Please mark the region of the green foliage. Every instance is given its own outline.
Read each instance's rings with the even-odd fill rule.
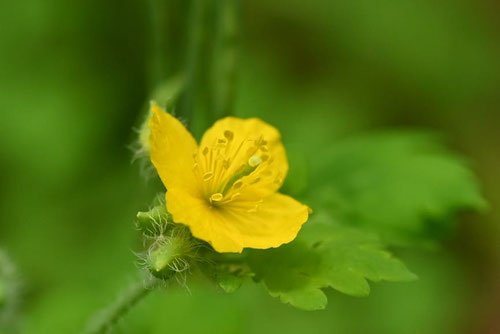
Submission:
[[[446,235],[453,226],[452,220],[456,214],[462,211],[484,209],[485,203],[480,192],[476,178],[463,161],[445,150],[439,138],[426,133],[382,133],[357,137],[338,142],[324,152],[312,171],[308,197],[314,208],[318,210],[325,210],[334,216],[341,223],[369,229],[380,233],[384,241],[399,245],[430,242]]]
[[[308,222],[294,242],[276,249],[264,251],[252,251],[249,257],[250,265],[256,275],[256,279],[263,282],[268,291],[272,296],[279,297],[281,301],[302,309],[308,310],[323,309],[326,305],[327,299],[321,288],[331,287],[346,294],[356,296],[365,296],[369,294],[370,288],[367,280],[376,281],[409,281],[417,278],[400,261],[392,257],[390,253],[385,250],[377,237],[373,234],[347,227],[336,226],[326,217],[316,216],[312,221]]]
[[[217,266],[216,267],[214,277],[215,280],[218,284],[225,292],[230,293],[235,291],[249,278],[255,275],[249,270],[247,266],[239,264],[222,264]]]

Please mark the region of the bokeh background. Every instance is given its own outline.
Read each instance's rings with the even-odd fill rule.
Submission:
[[[255,0],[241,2],[237,82],[235,113],[241,116],[258,116],[281,128],[286,146],[306,148],[360,132],[386,128],[425,128],[442,133],[455,151],[467,157],[480,179],[491,208],[484,215],[463,215],[458,229],[447,239],[440,250],[395,250],[421,279],[415,283],[374,284],[370,298],[353,298],[329,291],[329,306],[325,311],[307,312],[296,310],[268,296],[260,287],[250,284],[230,296],[202,281],[152,294],[118,326],[117,333],[470,333],[500,333],[500,130],[500,6],[493,0],[399,0],[395,1]],[[23,282],[21,310],[21,333],[75,333],[84,327],[89,316],[109,302],[134,279],[136,269],[134,251],[140,249],[140,239],[132,224],[136,212],[147,208],[157,190],[157,184],[140,176],[141,163],[132,163],[132,146],[150,92],[158,81],[177,75],[185,62],[189,1],[166,1],[26,0],[0,2],[0,245],[15,262]],[[158,45],[158,32],[164,41]]]

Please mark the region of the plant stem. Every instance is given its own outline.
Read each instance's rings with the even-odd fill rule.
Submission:
[[[185,54],[184,72],[185,82],[184,91],[179,102],[177,111],[180,116],[189,121],[190,128],[196,135],[199,127],[198,124],[204,124],[205,120],[200,119],[206,117],[204,110],[208,107],[203,88],[205,79],[204,67],[206,45],[204,45],[205,35],[211,30],[207,27],[206,20],[207,0],[190,0],[189,5],[187,24],[187,40]]]
[[[240,0],[221,0],[216,3],[215,14],[216,18],[215,23],[215,28],[212,67],[212,73],[213,77],[212,82],[214,101],[214,118],[221,118],[230,115],[232,112],[235,94],[235,85],[237,58],[238,25],[240,8]]]
[[[165,79],[165,42],[165,18],[167,9],[166,7],[165,0],[149,0],[148,3],[149,6],[150,24],[151,52],[150,63],[150,85],[149,90],[152,91]]]
[[[201,0],[190,0],[188,24],[188,39],[185,57],[185,88],[178,107],[179,115],[189,120],[189,126],[196,137],[200,137],[207,127],[216,120],[232,113],[236,64],[236,45],[240,0],[221,0],[217,1]]]
[[[118,300],[103,310],[90,322],[88,327],[84,334],[102,334],[106,333],[121,319],[126,315],[131,308],[132,308],[148,295],[150,291],[154,290],[159,283],[159,280],[149,275],[146,279],[134,284],[126,291],[119,296]]]

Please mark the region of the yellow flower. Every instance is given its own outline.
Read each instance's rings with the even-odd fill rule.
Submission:
[[[195,237],[208,242],[217,252],[240,252],[245,248],[265,249],[279,246],[293,240],[302,226],[308,219],[309,208],[290,197],[277,192],[281,186],[288,170],[286,154],[277,129],[256,118],[244,119],[229,117],[217,121],[204,135],[199,146],[181,122],[154,104],[150,124],[151,159],[163,183],[167,189],[166,198],[167,208],[175,222],[187,225]]]

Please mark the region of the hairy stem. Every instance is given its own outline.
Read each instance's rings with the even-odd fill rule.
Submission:
[[[149,276],[146,280],[142,280],[134,284],[126,291],[122,293],[116,301],[98,314],[96,316],[89,324],[88,329],[82,333],[86,334],[102,334],[107,333],[114,327],[116,323],[126,315],[130,309],[131,309],[149,294],[159,284],[159,280],[153,277]]]

